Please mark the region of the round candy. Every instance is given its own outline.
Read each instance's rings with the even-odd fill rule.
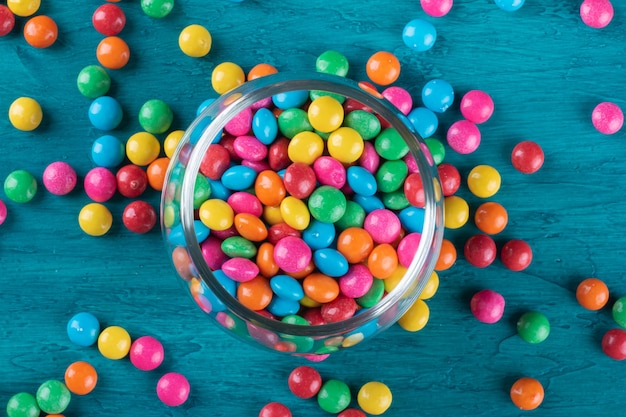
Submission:
[[[451,9],[453,5],[453,0],[420,0],[421,6],[425,13],[431,16],[436,17],[441,17],[446,15]]]
[[[516,11],[521,8],[524,4],[526,0],[494,0],[495,4],[500,8],[505,11],[509,11],[511,12]]]
[[[480,124],[485,122],[492,116],[494,109],[494,102],[489,94],[480,90],[471,90],[462,97],[460,105],[460,110],[462,114],[467,120],[476,124]]]
[[[427,138],[431,136],[435,133],[437,129],[439,124],[437,115],[431,110],[424,107],[416,107],[415,109],[411,110],[407,116],[409,120],[418,133],[422,138]]]
[[[339,413],[348,407],[351,401],[351,395],[349,387],[345,382],[334,379],[330,379],[324,382],[317,395],[317,400],[320,407],[323,410],[329,413]]]
[[[28,20],[24,26],[24,37],[27,43],[36,48],[47,48],[54,44],[58,36],[58,28],[55,21],[51,18],[43,15],[39,15]]]
[[[122,217],[123,223],[127,229],[134,233],[141,234],[147,233],[154,228],[157,220],[156,211],[150,203],[141,200],[137,200],[128,204],[124,209]]]
[[[15,16],[8,7],[4,5],[0,5],[0,37],[5,36],[10,33],[13,29],[15,25]]]
[[[398,325],[408,332],[416,332],[423,329],[429,321],[430,311],[428,305],[421,299],[417,299],[398,321]]]
[[[372,381],[363,385],[359,390],[357,397],[358,403],[362,410],[371,415],[381,415],[389,408],[392,402],[392,394],[388,386],[381,382],[376,381]]]
[[[469,206],[465,199],[458,196],[450,196],[444,198],[444,227],[451,229],[456,229],[460,228],[466,224],[469,218]]]
[[[493,167],[486,165],[478,165],[472,169],[468,175],[467,184],[471,192],[478,197],[483,198],[487,198],[492,196],[497,193],[500,188],[501,182],[501,177],[498,171]]]
[[[92,16],[92,23],[95,29],[104,36],[114,36],[120,33],[126,25],[126,17],[124,12],[119,6],[112,4],[103,4],[95,10]]]
[[[447,81],[440,79],[434,79],[427,82],[422,89],[422,101],[425,107],[436,113],[443,113],[451,106],[454,101],[454,91],[451,85]]]
[[[80,93],[87,98],[96,98],[105,95],[109,90],[111,83],[111,79],[105,69],[98,65],[90,65],[83,68],[79,73],[77,79],[77,86]]]
[[[69,404],[71,399],[71,394],[65,384],[57,380],[48,380],[40,385],[36,393],[37,404],[42,411],[49,414],[58,414],[64,412]]]
[[[141,0],[141,7],[144,13],[149,16],[153,18],[161,18],[165,17],[170,14],[174,6],[174,0]]]
[[[98,376],[94,367],[89,363],[82,361],[78,361],[69,365],[66,369],[64,378],[67,388],[73,393],[79,395],[86,395],[93,391],[97,383]]]
[[[172,158],[176,149],[182,138],[184,134],[184,130],[174,130],[167,135],[164,141],[163,145],[163,149],[165,153],[168,158]]]
[[[158,157],[161,149],[159,140],[152,134],[148,132],[139,132],[132,135],[126,142],[126,154],[130,162],[139,166],[147,166]]]
[[[158,398],[167,406],[180,406],[187,400],[190,392],[190,385],[187,379],[184,375],[174,372],[170,372],[162,376],[159,380],[157,384],[156,390]]]
[[[528,343],[535,344],[543,342],[550,334],[550,323],[545,315],[536,311],[531,311],[523,314],[517,321],[517,331],[520,337]]]
[[[5,222],[7,215],[7,211],[6,204],[3,202],[5,201],[0,200],[0,225],[1,225]]]
[[[97,166],[107,168],[114,168],[123,162],[125,155],[125,146],[117,137],[110,135],[104,135],[95,140],[92,146],[91,157],[93,161]]]
[[[444,163],[440,163],[437,167],[438,172],[443,193],[444,197],[447,197],[455,194],[460,187],[461,181],[461,177],[459,172],[457,168],[450,164]]]
[[[239,65],[231,62],[224,62],[218,65],[212,70],[211,82],[213,89],[219,94],[223,94],[244,83],[245,81],[245,73]]]
[[[452,149],[461,154],[469,154],[475,151],[479,147],[481,140],[481,133],[477,126],[472,122],[465,120],[461,120],[452,124],[447,131],[447,142]]]
[[[544,153],[541,147],[537,143],[530,141],[522,141],[516,145],[513,149],[511,156],[512,165],[519,171],[525,174],[531,174],[537,172],[542,166],[544,162]]]
[[[342,104],[334,98],[330,96],[322,96],[312,101],[309,106],[307,112],[310,122],[313,128],[321,132],[330,132],[335,130],[341,126],[344,118],[344,110]]]
[[[612,316],[615,322],[620,326],[626,329],[626,297],[621,297],[616,300],[612,308]]]
[[[155,369],[160,366],[164,358],[164,349],[161,343],[153,337],[149,336],[142,336],[133,342],[130,349],[130,360],[133,365],[139,369],[145,371],[150,371]]]
[[[505,208],[497,202],[485,202],[478,207],[475,213],[474,220],[476,227],[484,233],[492,235],[499,233],[505,228],[508,222],[508,214]]]
[[[281,403],[277,402],[270,402],[264,406],[260,411],[258,417],[292,417],[292,414],[288,407]]]
[[[37,190],[37,182],[33,175],[24,170],[17,170],[10,173],[6,178],[4,184],[4,192],[9,199],[17,203],[26,203],[30,201],[35,197]]]
[[[437,271],[441,271],[449,269],[456,261],[457,257],[457,253],[455,248],[453,244],[450,240],[443,238],[441,246],[439,255],[434,269]]]
[[[121,106],[115,98],[108,96],[101,96],[94,99],[89,108],[88,114],[90,121],[95,128],[106,131],[115,129],[121,123],[123,116],[123,111]]]
[[[87,195],[93,200],[100,203],[107,201],[116,193],[117,183],[115,175],[107,169],[102,167],[96,167],[91,170],[85,175],[84,184],[84,188]]]
[[[544,398],[544,390],[542,384],[536,379],[527,377],[523,377],[514,382],[510,390],[510,398],[515,405],[522,410],[532,410],[537,408],[542,402]]]
[[[291,372],[288,378],[288,385],[291,392],[297,397],[306,399],[314,397],[318,392],[322,384],[322,379],[318,371],[311,367],[307,366],[299,366]]]
[[[80,228],[87,234],[91,236],[101,236],[107,233],[111,227],[112,223],[112,216],[110,211],[103,205],[99,203],[91,203],[84,206],[79,213],[78,219]]]
[[[57,195],[65,195],[71,192],[75,187],[77,180],[77,176],[75,171],[67,162],[58,161],[50,164],[46,167],[43,173],[42,180],[45,187],[50,193]]]
[[[581,306],[589,310],[599,310],[605,306],[609,299],[609,290],[606,284],[598,278],[588,278],[579,283],[576,292],[576,297]]]
[[[328,50],[321,54],[317,57],[315,66],[317,72],[331,74],[339,76],[346,76],[349,69],[349,63],[347,58],[339,52],[332,50]]]
[[[24,131],[31,131],[37,128],[41,123],[43,116],[42,108],[36,100],[28,97],[20,97],[11,103],[9,110],[9,119],[11,123],[16,129]]]
[[[501,251],[500,258],[505,267],[513,271],[521,271],[527,268],[532,261],[532,249],[525,241],[518,239],[514,239],[505,243]]]
[[[617,104],[610,102],[602,102],[595,107],[592,113],[592,122],[595,128],[601,133],[608,135],[614,134],[622,128],[624,121],[624,115],[621,109]]]
[[[496,245],[493,239],[486,235],[478,234],[470,237],[466,242],[464,246],[464,255],[467,261],[472,265],[479,268],[483,268],[492,264],[496,257],[497,251]]]
[[[129,352],[131,345],[131,338],[127,331],[121,327],[117,326],[109,326],[101,332],[98,338],[98,348],[101,354],[108,359],[117,360],[124,358]]]
[[[154,134],[160,134],[166,132],[171,126],[173,119],[173,114],[171,109],[168,104],[161,100],[153,99],[144,103],[140,109],[139,114],[139,122],[143,129],[148,132]]]
[[[39,417],[41,411],[36,399],[31,393],[22,392],[14,395],[8,400],[6,408],[7,416],[10,417]]]
[[[407,23],[404,28],[402,34],[402,38],[405,45],[415,51],[420,52],[426,51],[432,48],[435,43],[437,36],[437,32],[435,26],[431,23],[422,19],[414,19]]]
[[[40,8],[41,0],[7,0],[7,5],[10,10],[17,16],[24,17],[30,16],[37,12]]]
[[[419,299],[426,300],[432,298],[436,293],[438,289],[439,285],[439,278],[437,272],[433,271],[430,276],[425,286],[419,296]]]
[[[148,185],[148,180],[146,172],[138,166],[133,164],[128,164],[119,169],[116,175],[117,187],[120,194],[128,198],[135,198],[139,196],[144,192]]]
[[[607,26],[611,22],[614,15],[614,10],[610,0],[584,0],[580,7],[580,16],[583,22],[588,26],[594,28],[602,28]]]
[[[208,30],[202,26],[195,23],[184,28],[180,33],[178,41],[181,51],[185,54],[191,57],[197,58],[205,56],[209,53],[212,45],[212,38]]]
[[[380,51],[373,54],[368,60],[366,66],[366,72],[371,81],[379,85],[385,86],[391,84],[397,80],[400,74],[400,63],[397,57],[392,53],[384,51]]]
[[[626,330],[620,329],[611,329],[605,333],[602,339],[601,345],[604,353],[611,358],[617,360],[622,360],[626,359]]]
[[[149,164],[146,170],[149,184],[155,191],[162,191],[164,185],[166,172],[169,165],[170,159],[166,157],[156,159]],[[195,192],[205,194],[202,191],[202,185],[206,185],[206,190],[207,196],[210,195],[210,190],[208,181],[204,176],[199,176],[196,181],[197,185]],[[197,198],[197,194],[194,194],[194,205]]]
[[[74,344],[85,347],[93,345],[97,340],[100,330],[100,324],[97,318],[93,314],[85,312],[81,312],[72,317],[67,324],[67,333],[69,338]]]
[[[471,298],[470,306],[472,314],[476,317],[476,319],[484,323],[492,324],[498,322],[501,318],[503,314],[505,306],[505,301],[502,295],[494,291],[486,289],[478,292]]]
[[[130,49],[124,40],[116,36],[110,36],[101,40],[96,49],[96,55],[97,59],[102,66],[109,69],[121,69],[129,62],[130,56]]]

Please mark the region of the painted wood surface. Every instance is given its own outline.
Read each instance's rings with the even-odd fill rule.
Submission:
[[[361,384],[375,379],[387,383],[395,398],[386,416],[562,416],[619,414],[626,408],[624,364],[604,356],[599,345],[604,332],[614,327],[609,306],[595,313],[578,306],[574,294],[578,282],[593,275],[606,281],[614,299],[626,294],[624,278],[626,218],[623,193],[626,183],[624,132],[608,137],[594,131],[590,118],[593,107],[603,100],[625,105],[624,59],[626,3],[615,1],[615,20],[604,30],[589,29],[581,22],[578,12],[580,1],[528,1],[515,14],[502,11],[489,0],[457,0],[449,15],[438,20],[424,15],[418,1],[276,1],[178,0],[171,15],[158,21],[143,15],[138,2],[119,2],[129,19],[121,36],[129,43],[132,56],[127,68],[110,72],[113,82],[110,93],[120,101],[126,114],[115,134],[123,139],[140,130],[136,115],[142,103],[155,97],[167,101],[174,109],[176,130],[191,123],[197,104],[215,95],[210,86],[210,70],[221,61],[234,61],[247,70],[261,61],[273,64],[281,71],[314,69],[315,57],[329,48],[343,52],[351,62],[350,78],[364,79],[366,58],[380,49],[394,52],[404,65],[397,84],[408,89],[418,104],[422,85],[432,78],[445,78],[456,88],[456,104],[441,117],[436,137],[444,140],[446,127],[459,118],[458,97],[473,88],[490,92],[497,106],[493,118],[481,127],[484,142],[476,153],[461,157],[448,149],[447,160],[457,165],[463,175],[480,162],[495,166],[503,177],[502,189],[493,199],[509,209],[510,224],[496,240],[499,245],[511,238],[526,239],[534,249],[533,263],[525,272],[513,273],[497,262],[483,270],[470,267],[461,255],[453,269],[441,273],[440,290],[429,302],[430,323],[419,333],[408,333],[396,326],[379,336],[315,365],[324,378],[346,380],[355,395]],[[23,205],[8,202],[9,218],[0,228],[0,405],[18,391],[34,392],[45,379],[61,379],[67,365],[76,360],[90,360],[101,374],[98,386],[90,396],[74,397],[65,416],[255,416],[268,401],[285,402],[296,416],[324,416],[314,400],[296,399],[287,389],[286,378],[293,367],[309,362],[244,346],[209,322],[180,288],[157,230],[141,237],[124,230],[120,216],[128,201],[118,195],[108,204],[116,220],[111,231],[101,239],[87,236],[78,228],[77,213],[89,201],[81,187],[65,198],[53,196],[42,188],[33,202]],[[20,32],[26,19],[19,18],[15,31],[0,40],[0,179],[15,169],[27,169],[40,179],[46,164],[60,159],[72,164],[82,178],[93,165],[90,159],[91,144],[101,133],[90,126],[86,113],[90,102],[77,92],[76,77],[82,67],[96,63],[95,48],[102,37],[91,26],[91,15],[100,2],[44,2],[39,13],[52,16],[59,24],[59,41],[49,49],[39,51],[27,45]],[[121,325],[134,337],[154,335],[164,343],[167,358],[160,369],[146,373],[133,368],[128,360],[109,361],[95,349],[72,346],[64,330],[68,319],[78,311],[91,311],[106,325]],[[485,287],[503,293],[507,303],[503,320],[491,326],[476,322],[469,310],[470,295]],[[10,103],[19,96],[34,96],[44,108],[44,124],[31,134],[14,130],[6,116]],[[171,370],[187,375],[193,391],[186,405],[170,409],[159,403],[154,390],[158,377]],[[531,413],[518,411],[507,396],[512,382],[523,375],[541,380],[547,393],[540,409]],[[543,146],[547,159],[541,171],[528,177],[513,170],[508,157],[514,144],[529,138]],[[416,54],[402,44],[401,30],[408,21],[419,16],[435,23],[439,33],[433,50]],[[196,60],[183,55],[176,44],[180,29],[193,22],[205,25],[214,37],[209,56]],[[528,345],[515,334],[516,319],[527,310],[541,310],[552,322],[552,335],[540,345]],[[447,235],[461,251],[464,240],[477,230],[470,225]],[[461,190],[474,210],[481,201]],[[159,194],[151,191],[144,197],[157,206]]]

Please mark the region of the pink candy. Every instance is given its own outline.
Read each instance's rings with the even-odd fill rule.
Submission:
[[[486,289],[478,292],[471,298],[470,306],[472,314],[480,321],[484,323],[493,324],[500,320],[503,314],[505,306],[505,301],[502,295],[494,291]]]
[[[373,284],[373,277],[367,266],[360,264],[355,264],[350,266],[346,274],[339,278],[339,285],[341,293],[348,297],[355,298],[361,297],[367,293]]]
[[[238,191],[239,192],[235,192],[228,197],[227,202],[231,207],[235,214],[242,213],[248,213],[261,218],[263,211],[263,205],[256,196],[250,193]]]
[[[93,200],[101,203],[107,201],[115,194],[117,187],[117,181],[115,175],[107,169],[102,167],[98,167],[89,171],[85,177],[84,182],[85,193]]]
[[[274,249],[274,260],[279,267],[284,271],[288,273],[299,272],[305,269],[311,261],[312,253],[311,248],[300,238],[293,236],[286,236],[277,242]]]
[[[202,242],[200,246],[203,257],[208,267],[215,271],[222,268],[223,263],[230,258],[222,251],[221,246],[222,241],[214,236],[209,236],[206,240]]]
[[[397,216],[391,211],[387,209],[376,209],[369,213],[364,220],[363,228],[371,235],[375,243],[391,243],[400,235],[401,229],[401,223]]]
[[[3,224],[6,219],[7,215],[7,209],[5,204],[4,201],[0,200],[0,225]]]
[[[620,107],[613,103],[609,102],[602,102],[595,107],[592,113],[592,122],[595,128],[601,133],[608,135],[616,133],[622,128],[624,121],[624,115]]]
[[[252,123],[252,108],[247,108],[235,116],[225,125],[224,130],[230,134],[234,136],[246,135],[250,131]]]
[[[405,267],[408,267],[411,263],[415,257],[419,244],[421,240],[421,234],[416,232],[407,235],[402,239],[398,245],[397,251],[399,263]]]
[[[358,162],[364,169],[368,170],[372,174],[376,173],[380,163],[380,157],[376,151],[374,145],[369,141],[364,141],[364,148]]]
[[[43,174],[43,183],[46,189],[51,193],[57,195],[65,195],[71,192],[74,188],[77,182],[77,175],[74,169],[70,165],[65,162],[57,161],[59,162],[54,162],[47,166]]]
[[[317,179],[321,185],[329,185],[339,189],[345,185],[346,181],[346,171],[343,165],[337,159],[327,156],[323,156],[316,159],[313,165],[313,169]]]
[[[467,120],[476,124],[480,124],[485,122],[492,116],[494,109],[494,103],[490,95],[483,91],[479,90],[471,90],[464,95],[460,104],[460,111]]]
[[[441,17],[446,15],[451,9],[453,5],[453,0],[420,0],[421,5],[425,13],[431,16],[436,17]]]
[[[243,135],[236,138],[233,143],[233,150],[239,158],[255,162],[262,161],[267,156],[268,148],[254,136]]]
[[[413,105],[412,97],[408,91],[401,87],[396,86],[392,86],[385,89],[381,94],[396,107],[405,115],[408,115],[412,109]]]
[[[188,398],[190,391],[190,385],[186,377],[181,374],[173,372],[171,372],[162,376],[159,380],[157,384],[156,390],[158,398],[165,404],[168,406],[178,406],[183,404]]]
[[[602,28],[607,26],[611,21],[614,15],[613,6],[609,0],[584,0],[580,7],[580,15],[583,22],[588,26],[594,28]]]
[[[160,366],[164,358],[164,350],[162,344],[156,339],[150,336],[144,336],[137,339],[132,343],[130,351],[130,360],[133,365],[139,369],[145,371],[150,371],[155,369]]]
[[[479,129],[475,124],[467,120],[461,120],[452,124],[448,130],[447,135],[447,139],[448,143],[452,149],[461,154],[469,154],[475,151],[480,144],[481,136]]]
[[[239,257],[235,257],[227,260],[222,265],[222,270],[226,276],[237,282],[246,282],[255,278],[259,273],[259,267],[252,261],[248,259]]]

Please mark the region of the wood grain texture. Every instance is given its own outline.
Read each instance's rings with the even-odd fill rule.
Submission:
[[[481,129],[484,141],[476,153],[462,157],[449,151],[446,159],[458,165],[464,176],[478,163],[490,163],[502,173],[503,187],[493,199],[509,209],[510,223],[496,243],[519,237],[531,243],[535,256],[531,267],[520,273],[509,272],[498,262],[484,270],[472,269],[461,257],[452,270],[442,273],[438,294],[428,304],[432,313],[427,328],[413,335],[396,326],[365,344],[346,350],[315,366],[325,378],[344,379],[356,393],[361,384],[375,379],[389,384],[395,399],[386,416],[509,416],[529,414],[516,410],[507,396],[511,383],[520,376],[538,377],[546,389],[545,402],[535,414],[550,417],[618,414],[626,408],[623,386],[626,367],[602,354],[599,340],[613,326],[609,307],[599,312],[583,311],[573,296],[578,281],[593,275],[605,280],[615,298],[624,295],[626,212],[621,191],[626,188],[624,132],[608,137],[596,133],[589,118],[595,104],[611,100],[625,108],[624,49],[626,42],[626,2],[614,1],[615,20],[605,30],[592,30],[579,21],[579,1],[528,1],[517,13],[502,12],[489,0],[457,0],[449,16],[439,19],[425,17],[417,1],[274,1],[178,0],[171,16],[157,21],[142,14],[139,2],[120,2],[129,19],[121,36],[130,44],[132,57],[127,68],[110,72],[114,83],[109,93],[119,99],[126,113],[123,123],[114,133],[123,139],[140,130],[136,115],[142,103],[155,97],[165,100],[174,108],[176,129],[188,126],[199,103],[215,95],[210,86],[211,69],[222,61],[235,61],[247,70],[260,61],[275,64],[281,71],[313,69],[316,56],[328,49],[340,50],[351,60],[350,77],[364,80],[366,59],[378,49],[396,53],[404,66],[398,84],[409,89],[417,103],[423,82],[438,77],[449,80],[459,96],[471,89],[486,89],[494,98],[497,112]],[[204,317],[179,286],[157,230],[141,237],[124,230],[120,216],[127,201],[118,196],[108,204],[116,219],[113,229],[103,238],[87,237],[77,227],[77,213],[88,200],[81,187],[66,198],[41,191],[29,205],[9,204],[9,219],[0,228],[0,406],[16,391],[34,392],[42,381],[62,378],[66,366],[74,360],[90,360],[100,373],[98,388],[86,397],[74,397],[66,416],[255,416],[269,400],[289,404],[295,416],[324,416],[314,400],[298,400],[286,389],[287,374],[304,361],[258,350],[227,336]],[[91,27],[91,15],[99,2],[44,2],[39,13],[51,15],[59,24],[59,41],[47,50],[32,49],[19,33],[26,19],[18,19],[16,31],[0,40],[0,179],[15,169],[28,169],[39,179],[46,165],[56,159],[70,162],[82,178],[91,167],[90,147],[100,133],[91,127],[86,114],[90,102],[76,91],[76,76],[82,67],[95,63],[95,48],[102,37]],[[102,358],[96,348],[79,348],[70,344],[65,332],[66,321],[79,310],[95,313],[104,325],[122,325],[134,336],[156,335],[166,346],[166,362],[156,371],[145,373],[134,369],[128,360],[112,361]],[[36,97],[46,112],[42,126],[31,134],[14,130],[5,116],[11,101],[22,95]],[[500,291],[508,301],[503,320],[493,325],[479,324],[468,311],[471,294],[485,287]],[[179,371],[190,379],[193,394],[184,406],[170,409],[160,404],[154,391],[157,379],[166,371]],[[539,173],[526,177],[511,168],[509,157],[513,145],[524,138],[543,145],[547,161]],[[417,16],[430,19],[439,31],[434,49],[417,55],[402,44],[401,31],[406,23]],[[186,58],[177,47],[178,32],[190,23],[204,24],[213,34],[213,50],[203,59]],[[520,314],[535,308],[551,320],[553,334],[541,345],[528,345],[516,335],[515,324]],[[441,118],[436,137],[444,140],[446,127],[459,118],[458,102]],[[470,226],[447,234],[459,248],[476,229]],[[481,202],[462,190],[473,209]],[[154,191],[145,197],[156,206],[159,195]]]

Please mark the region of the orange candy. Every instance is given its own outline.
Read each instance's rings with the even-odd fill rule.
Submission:
[[[248,72],[247,77],[248,80],[251,80],[265,76],[277,73],[279,71],[275,67],[269,64],[264,63],[260,63],[255,66]]]
[[[272,291],[268,279],[260,275],[249,281],[240,283],[237,289],[237,298],[242,305],[252,310],[261,310],[268,306],[272,298]]]
[[[506,226],[508,222],[508,214],[505,208],[497,202],[487,202],[480,205],[477,209],[474,218],[474,222],[478,229],[485,233],[490,235],[500,233]]]
[[[337,280],[327,275],[320,273],[311,273],[303,280],[302,284],[305,295],[316,302],[323,303],[327,303],[335,299],[339,294],[340,289]]]
[[[27,43],[36,48],[46,48],[54,44],[58,36],[58,27],[54,20],[47,16],[41,15],[29,19],[24,26],[24,36]]]
[[[192,276],[193,276],[190,268],[191,262],[189,255],[184,247],[178,246],[172,251],[172,261],[177,272],[183,279],[187,280],[191,280]]]
[[[536,379],[528,377],[523,377],[516,381],[511,388],[510,395],[512,402],[518,407],[523,410],[532,410],[538,407],[542,402],[544,398],[544,390],[542,384]]]
[[[275,171],[265,170],[259,173],[255,181],[254,188],[255,194],[261,203],[267,206],[278,206],[282,201],[286,195],[286,190],[282,179]]]
[[[337,249],[346,259],[350,263],[359,263],[365,261],[371,252],[374,246],[372,237],[366,230],[356,227],[350,227],[340,233],[337,240]]]
[[[163,158],[158,158],[151,162],[147,168],[146,172],[150,186],[157,191],[161,191],[163,187],[165,176],[170,160],[170,159],[166,157],[161,157]]]
[[[260,274],[266,278],[270,278],[275,275],[278,274],[279,268],[275,261],[273,256],[274,250],[274,245],[269,242],[264,242],[258,247],[257,252],[256,259],[256,263],[259,268]]]
[[[249,213],[237,213],[234,218],[234,225],[239,234],[246,239],[255,242],[259,242],[265,240],[268,235],[268,231],[265,225],[261,219]]]
[[[124,40],[115,36],[103,38],[99,44],[96,51],[96,56],[100,64],[104,67],[110,69],[119,69],[124,67],[128,63],[130,56],[130,49]]]
[[[381,279],[384,279],[392,275],[398,265],[398,259],[396,251],[393,246],[387,243],[376,245],[370,253],[367,260],[367,264],[368,268],[374,277]]]
[[[599,279],[595,278],[589,278],[582,281],[578,286],[576,292],[576,297],[581,306],[589,310],[599,310],[605,306],[609,299],[609,291],[607,285]]]
[[[314,271],[316,267],[312,259],[311,261],[302,271],[294,272],[290,272],[286,274],[290,276],[297,279],[301,279],[306,277]]]
[[[91,392],[96,387],[98,376],[96,370],[91,364],[82,361],[78,361],[69,365],[65,373],[65,383],[68,389],[73,393],[79,395],[85,395]]]
[[[456,261],[457,257],[457,251],[452,242],[444,238],[441,247],[439,256],[434,269],[437,271],[441,271],[449,269]]]
[[[385,86],[391,84],[397,80],[400,74],[400,62],[396,56],[389,52],[379,51],[372,55],[368,60],[366,66],[366,72],[371,81],[379,85]]]

